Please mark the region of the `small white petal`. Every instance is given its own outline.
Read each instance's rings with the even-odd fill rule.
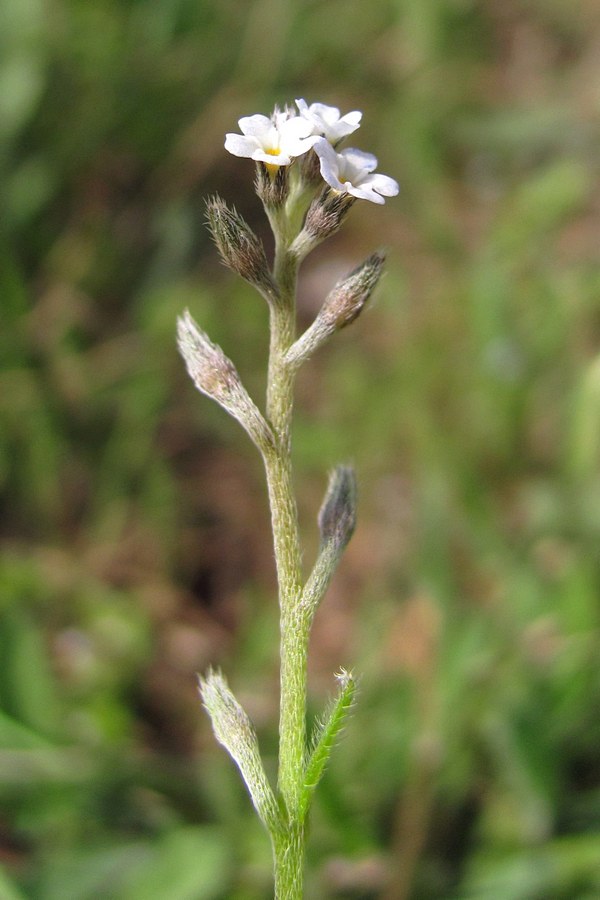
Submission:
[[[298,156],[302,155],[312,148],[313,148],[317,140],[319,140],[319,136],[313,135],[306,138],[294,141],[290,141],[289,146],[286,146],[286,150],[293,156]]]
[[[381,174],[375,174],[371,176],[371,183],[374,190],[383,195],[389,197],[396,196],[399,192],[399,185],[395,180],[388,176]]]
[[[344,162],[359,170],[363,170],[370,173],[377,167],[377,158],[372,154],[364,152],[354,148],[347,148],[341,152]]]
[[[252,158],[258,146],[256,138],[246,137],[233,133],[227,133],[224,146],[226,150],[235,156]]]
[[[261,148],[257,148],[252,154],[251,157],[253,160],[262,162],[269,165],[281,166],[290,165],[291,161],[291,157],[289,154],[281,153],[275,154],[268,152]]]
[[[239,127],[244,135],[260,137],[269,131],[273,124],[270,118],[260,114],[256,114],[248,117],[242,117],[238,122]]]
[[[381,205],[385,203],[385,199],[369,187],[369,185],[353,186],[348,183],[347,192],[360,199],[364,199]]]
[[[344,190],[344,187],[340,180],[339,173],[339,156],[328,141],[325,138],[321,138],[315,142],[313,150],[319,155],[321,174],[326,182],[337,190]]]
[[[321,118],[326,122],[331,123],[336,122],[340,117],[340,112],[338,108],[319,103],[313,103],[309,108],[309,112]]]
[[[341,121],[351,126],[354,130],[358,128],[360,124],[363,115],[361,111],[353,111],[341,117]]]
[[[284,121],[279,127],[279,130],[282,137],[288,138],[303,139],[308,137],[312,131],[311,123],[307,120],[299,116]]]
[[[326,139],[320,136],[315,142],[313,148],[318,155],[321,161],[326,160],[330,166],[333,166],[337,172],[339,168],[339,160],[340,156]]]
[[[329,141],[334,144],[338,143],[341,139],[357,129],[363,114],[356,110],[341,117],[339,108],[320,103],[314,103],[308,106],[304,100],[297,98],[296,103],[300,112],[300,116],[311,122],[314,131],[322,135]]]

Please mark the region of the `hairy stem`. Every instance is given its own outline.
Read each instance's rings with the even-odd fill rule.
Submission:
[[[305,738],[306,660],[307,642],[300,620],[300,599],[302,588],[300,573],[300,560],[296,506],[291,483],[291,471],[288,454],[276,450],[265,458],[273,527],[275,553],[279,586],[281,660],[280,683],[280,721],[279,786],[289,814],[293,817],[297,808],[303,773]]]
[[[278,784],[286,808],[288,828],[274,843],[277,900],[295,900],[302,897],[304,842],[303,826],[300,820],[300,806],[304,775],[306,732],[306,685],[308,634],[308,622],[300,607],[302,590],[301,559],[297,508],[293,487],[291,457],[291,429],[294,371],[284,358],[295,339],[295,320],[297,260],[289,251],[289,238],[284,227],[276,230],[276,249],[274,277],[279,289],[278,301],[271,306],[271,334],[267,396],[267,412],[275,437],[275,446],[264,454],[272,522],[279,594],[281,667],[280,672],[280,738]]]
[[[289,831],[274,843],[275,865],[275,900],[302,900],[304,895],[303,888],[304,845],[305,839],[304,826],[300,823],[290,825]]]

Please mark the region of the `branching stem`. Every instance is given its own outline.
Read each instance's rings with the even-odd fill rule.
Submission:
[[[267,778],[252,723],[220,672],[212,670],[200,681],[200,691],[216,735],[240,769],[257,812],[271,836],[274,856],[276,900],[302,900],[305,823],[312,796],[352,701],[354,682],[349,672],[340,673],[338,697],[316,731],[308,752],[306,728],[308,638],[314,614],[354,529],[356,488],[352,468],[344,464],[333,469],[318,520],[322,543],[309,580],[303,583],[297,506],[293,484],[291,441],[294,378],[299,365],[332,334],[356,320],[381,275],[383,256],[375,253],[329,292],[313,325],[296,341],[296,309],[297,275],[300,261],[312,247],[337,231],[354,198],[342,192],[324,190],[307,206],[314,183],[316,157],[305,167],[290,174],[277,163],[257,164],[257,191],[263,202],[275,237],[275,259],[271,272],[262,243],[242,217],[217,196],[207,203],[207,216],[213,237],[225,264],[258,289],[270,305],[270,342],[265,416],[247,392],[231,359],[207,336],[187,312],[178,321],[178,343],[189,372],[198,390],[220,403],[243,426],[263,456],[270,504],[280,612],[280,699],[278,797]],[[385,176],[376,176],[382,195],[393,196],[393,182]],[[277,111],[272,122],[277,129],[289,119]],[[260,130],[263,116],[246,121],[245,126]],[[239,155],[241,143],[228,134],[235,155]],[[353,112],[357,124],[361,115]]]

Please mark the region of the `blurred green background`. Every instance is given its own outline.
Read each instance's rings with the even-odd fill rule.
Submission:
[[[220,265],[204,225],[203,198],[219,190],[267,238],[264,217],[252,189],[252,163],[226,155],[222,140],[240,118],[301,97],[365,112],[353,144],[377,154],[381,170],[401,182],[401,195],[382,208],[357,202],[342,232],[309,258],[302,272],[299,324],[307,325],[331,284],[383,243],[389,250],[388,273],[372,307],[303,369],[297,389],[295,460],[307,568],[317,545],[315,518],[330,466],[352,459],[360,481],[359,527],[315,623],[311,663],[311,716],[320,712],[341,664],[362,676],[358,706],[319,791],[311,823],[307,898],[474,898],[484,900],[591,900],[600,896],[600,222],[600,10],[594,0],[488,0],[256,0],[5,0],[0,8],[0,530],[0,895],[3,900],[261,900],[270,896],[270,850],[232,763],[214,740],[196,696],[195,672],[221,665],[256,724],[268,767],[275,769],[277,702],[277,619],[268,515],[259,459],[240,428],[192,387],[174,347],[174,318],[186,306],[235,361],[254,397],[263,394],[267,322],[265,304]]]

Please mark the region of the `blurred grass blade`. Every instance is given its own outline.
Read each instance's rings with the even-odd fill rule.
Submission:
[[[21,893],[7,876],[2,867],[0,867],[0,897],[4,900],[26,900],[25,894]]]
[[[583,483],[595,473],[600,452],[600,356],[596,356],[583,372],[573,398],[573,409],[568,450],[568,464],[573,477]]]

